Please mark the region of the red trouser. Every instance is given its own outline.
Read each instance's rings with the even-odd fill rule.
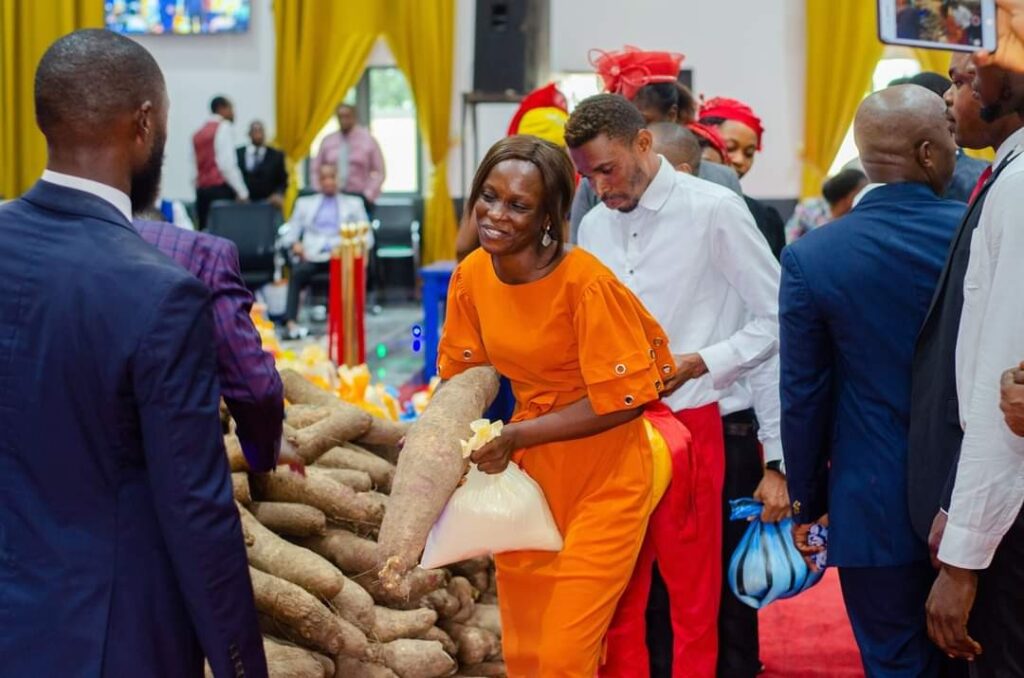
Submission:
[[[673,414],[688,429],[692,438],[688,463],[677,464],[674,456],[672,483],[650,519],[648,530],[632,579],[620,601],[607,636],[607,656],[598,674],[603,678],[648,678],[649,672],[645,617],[652,577],[652,566],[656,561],[669,594],[673,636],[673,678],[715,678],[718,638],[717,627],[722,581],[722,494],[724,478],[724,443],[722,421],[717,403]]]

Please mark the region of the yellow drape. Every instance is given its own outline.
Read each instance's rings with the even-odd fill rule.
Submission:
[[[948,77],[949,69],[952,56],[951,52],[945,51],[922,49],[914,49],[914,55],[921,67],[921,71],[928,71],[938,73],[944,76]]]
[[[275,0],[274,17],[276,33],[276,111],[277,143],[288,158],[290,182],[284,214],[289,214],[297,191],[297,179],[294,165],[309,154],[310,147],[316,135],[334,113],[337,106],[363,73],[368,56],[381,31],[382,10],[378,2],[339,2],[335,0]]]
[[[864,0],[807,0],[807,34],[804,157],[802,197],[819,196],[821,186],[847,132],[865,92],[870,88],[875,67],[883,52],[883,45],[877,40],[876,3]]]
[[[450,115],[451,111],[455,16],[454,0],[389,0],[385,33],[398,67],[404,72],[410,84],[416,104],[418,121],[432,167],[425,203],[423,247],[423,262],[428,263],[443,259],[454,259],[457,224],[448,187],[446,161],[450,146]]]
[[[103,2],[95,0],[0,0],[0,197],[11,198],[20,195],[38,179],[45,166],[46,158],[45,140],[35,124],[34,97],[34,74],[40,58],[51,43],[61,36],[81,28],[101,28],[104,22]]]

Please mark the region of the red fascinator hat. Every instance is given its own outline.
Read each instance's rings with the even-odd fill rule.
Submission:
[[[620,94],[631,101],[641,87],[651,84],[677,81],[681,64],[685,58],[683,54],[660,51],[645,51],[627,45],[623,50],[614,52],[605,52],[601,50],[591,50],[589,57],[591,63],[603,81],[606,92]]]

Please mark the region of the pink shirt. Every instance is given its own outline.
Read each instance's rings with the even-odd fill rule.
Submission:
[[[371,202],[376,202],[379,197],[385,177],[385,169],[383,157],[379,145],[366,128],[356,125],[344,138],[340,131],[325,137],[311,166],[311,178],[314,189],[319,190],[318,172],[322,163],[337,165],[343,142],[348,145],[348,169],[341,191],[363,195]]]

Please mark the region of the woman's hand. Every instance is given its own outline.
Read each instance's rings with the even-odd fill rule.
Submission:
[[[517,441],[516,424],[509,424],[503,428],[501,435],[472,454],[470,460],[475,463],[480,471],[489,474],[495,474],[503,472],[507,467],[513,454],[519,447]]]

